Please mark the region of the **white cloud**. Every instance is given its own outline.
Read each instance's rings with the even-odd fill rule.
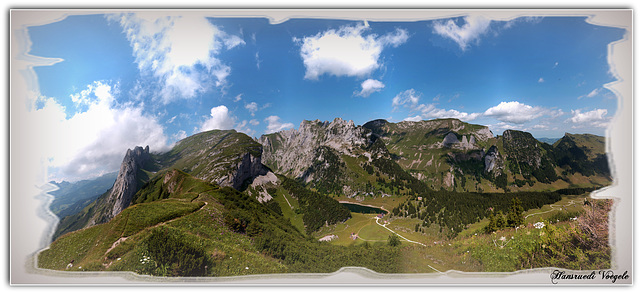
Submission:
[[[250,112],[251,116],[255,116],[255,112],[258,111],[258,104],[256,102],[252,102],[250,103],[245,105],[245,108]]]
[[[306,69],[305,79],[317,80],[323,74],[339,76],[365,76],[382,66],[379,62],[380,55],[385,46],[397,47],[407,41],[408,35],[405,30],[398,29],[393,33],[389,33],[379,37],[375,34],[363,35],[368,29],[367,24],[352,26],[344,26],[337,30],[331,29],[312,36],[300,39],[294,38],[294,42],[299,43],[301,47],[300,53]]]
[[[502,102],[498,105],[488,109],[484,112],[484,116],[490,116],[496,118],[497,120],[509,123],[521,124],[540,117],[546,114],[554,116],[562,115],[562,111],[554,111],[539,107],[535,107],[517,102],[518,101],[512,101],[510,102]]]
[[[245,43],[242,39],[236,36],[226,34],[203,17],[189,17],[160,15],[154,12],[143,12],[108,15],[108,19],[116,21],[121,25],[133,50],[133,55],[143,76],[151,76],[157,84],[157,94],[163,103],[168,103],[180,98],[190,98],[207,90],[214,85],[220,87],[226,85],[226,77],[230,74],[231,68],[223,63],[216,57],[222,49],[231,49]]]
[[[395,96],[392,101],[392,105],[395,111],[399,106],[402,106],[407,107],[413,109],[417,107],[421,96],[422,94],[421,93],[417,93],[414,89],[410,89],[402,92]]]
[[[260,124],[261,123],[257,120],[253,119],[249,121],[250,124],[254,126],[256,126]]]
[[[231,115],[227,107],[223,105],[211,108],[210,112],[210,117],[201,124],[199,131],[201,132],[215,129],[222,130],[226,130],[233,129],[235,124],[236,118]]]
[[[536,129],[541,129],[545,130],[550,128],[548,127],[550,126],[541,124],[537,124],[535,125],[531,128]]]
[[[373,93],[382,90],[385,86],[382,82],[377,80],[372,79],[368,79],[361,83],[362,90],[358,93],[355,95],[363,97],[367,97]]]
[[[238,101],[242,100],[242,94],[238,94],[235,98],[234,96],[234,102],[238,102]]]
[[[482,115],[479,113],[470,113],[462,112],[452,109],[448,110],[436,108],[433,104],[429,104],[426,108],[422,110],[421,118],[425,120],[437,118],[454,118],[459,119],[463,121],[469,121],[473,120],[477,118]]]
[[[260,68],[260,64],[261,66],[262,61],[259,56],[259,52],[256,52],[255,55],[256,64],[256,68],[259,70]]]
[[[450,19],[446,21],[436,21],[434,24],[434,32],[442,36],[450,39],[457,43],[462,51],[466,51],[469,46],[472,42],[478,42],[482,35],[488,32],[490,26],[491,20],[485,18],[481,16],[466,16],[464,19],[464,23],[462,26],[458,26],[454,20]]]
[[[493,133],[502,133],[506,130],[515,130],[526,131],[530,131],[532,130],[528,128],[524,128],[523,125],[515,125],[503,122],[499,122],[495,124],[491,124],[487,125]]]
[[[452,109],[449,110],[437,108],[435,104],[419,104],[422,94],[412,89],[401,92],[392,99],[392,105],[396,111],[399,106],[403,106],[413,112],[421,112],[419,115],[406,118],[403,120],[410,121],[415,121],[432,119],[437,118],[454,118],[466,121],[474,120],[482,115],[481,113],[472,113],[462,112]]]
[[[386,34],[380,37],[378,40],[381,44],[388,45],[389,45],[395,48],[403,44],[408,40],[409,36],[406,30],[400,29],[395,29],[397,30],[393,33]]]
[[[28,112],[29,120],[39,127],[42,151],[48,162],[48,166],[53,169],[50,179],[61,180],[72,180],[93,177],[105,172],[110,172],[118,169],[127,150],[136,146],[150,146],[151,151],[163,151],[168,150],[167,139],[163,128],[158,121],[157,117],[143,113],[142,108],[131,104],[123,105],[118,104],[114,96],[114,86],[101,82],[95,82],[76,95],[78,99],[74,102],[87,106],[86,111],[76,113],[67,118],[64,107],[53,98],[41,97],[42,107]]]
[[[599,94],[601,89],[597,88],[593,90],[592,91],[585,95],[579,96],[578,99],[587,98],[592,98]]]
[[[295,126],[291,123],[284,123],[280,122],[280,117],[276,116],[270,116],[263,120],[267,122],[267,129],[266,134],[272,133],[280,131],[287,129],[293,128]]]
[[[179,130],[178,132],[171,136],[174,141],[179,141],[187,137],[187,133],[183,130]]]
[[[541,77],[538,79],[538,83],[543,83],[545,81],[543,77]]]
[[[411,117],[405,118],[404,121],[415,121],[435,119],[442,118],[453,118],[458,119],[464,121],[470,121],[475,119],[482,115],[480,113],[470,113],[462,112],[452,109],[449,110],[437,108],[434,104],[421,104],[414,108],[415,111],[420,111],[421,114]]]
[[[610,122],[610,118],[605,115],[609,112],[605,109],[596,109],[587,112],[583,112],[580,110],[571,110],[572,117],[565,121],[575,124],[572,128],[580,128],[589,126],[601,128],[606,128]]]
[[[245,43],[243,39],[237,36],[233,35],[229,35],[228,37],[222,39],[227,49],[232,49],[238,46],[244,45]]]
[[[234,127],[235,130],[242,133],[246,134],[250,136],[254,136],[256,132],[256,131],[249,128],[247,124],[251,124],[253,123],[246,121],[248,120],[243,120]]]
[[[417,122],[423,120],[423,118],[419,115],[415,115],[417,116],[409,117],[406,118],[402,121],[408,121]]]

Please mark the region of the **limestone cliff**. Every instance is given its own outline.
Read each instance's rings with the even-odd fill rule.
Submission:
[[[136,192],[141,188],[141,182],[139,182],[139,173],[145,165],[152,160],[149,151],[149,145],[144,148],[137,146],[133,150],[128,149],[122,163],[116,180],[113,186],[104,198],[100,199],[99,211],[91,217],[91,219],[86,226],[92,226],[98,224],[107,222],[131,204],[131,201]]]
[[[348,155],[353,156],[358,149],[367,145],[369,132],[364,128],[354,125],[353,121],[346,121],[336,117],[332,122],[310,121],[303,121],[298,130],[292,129],[272,134],[262,136],[259,140],[264,150],[263,154],[264,162],[278,173],[298,178],[309,175],[308,169],[313,163],[327,148],[339,155]]]

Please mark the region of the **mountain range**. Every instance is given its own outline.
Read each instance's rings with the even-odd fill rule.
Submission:
[[[413,196],[433,194],[433,205],[437,206],[438,190],[449,194],[551,191],[569,188],[598,188],[611,183],[603,137],[587,134],[567,134],[552,145],[535,139],[530,133],[508,129],[496,137],[486,126],[471,124],[454,119],[391,123],[385,120],[375,120],[360,126],[337,117],[332,121],[303,121],[298,128],[267,134],[255,139],[234,130],[215,130],[199,133],[180,141],[167,153],[152,153],[148,147],[136,147],[127,151],[116,179],[111,188],[77,213],[62,217],[54,235],[55,243],[81,239],[96,244],[96,248],[84,248],[82,255],[74,256],[103,269],[111,267],[108,263],[119,257],[143,253],[117,241],[148,244],[160,224],[174,227],[168,223],[207,212],[215,222],[189,222],[189,228],[193,225],[211,225],[243,236],[233,240],[243,242],[248,234],[253,242],[242,249],[244,257],[261,250],[259,243],[277,234],[296,243],[303,243],[320,228],[343,222],[351,217],[350,211],[335,199],[343,198],[361,201],[368,198]],[[270,244],[262,247],[263,255],[250,255],[254,259],[262,259],[276,268],[283,263],[289,272],[298,265],[286,259],[291,256],[283,251],[275,252]],[[230,250],[207,243],[208,253],[230,254]],[[43,254],[44,258],[60,256],[52,244],[52,249]],[[196,233],[197,241],[214,242],[209,234],[205,236]],[[127,228],[131,219],[138,219],[137,228]],[[68,263],[63,261],[49,267],[59,269]],[[98,234],[118,234],[108,239]],[[481,219],[484,214],[478,214],[471,222]],[[170,233],[186,233],[188,229]],[[155,215],[146,215],[156,209]],[[460,228],[466,223],[456,223]]]

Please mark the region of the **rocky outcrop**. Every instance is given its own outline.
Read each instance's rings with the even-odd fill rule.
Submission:
[[[498,148],[495,146],[491,146],[487,151],[484,158],[484,172],[486,173],[497,172],[501,172],[501,170],[504,166],[503,165],[504,163],[502,158],[499,153]]]
[[[263,156],[264,162],[278,173],[285,174],[297,178],[304,176],[305,172],[312,165],[318,154],[318,149],[322,147],[327,147],[334,150],[339,154],[353,155],[355,149],[365,146],[369,143],[368,137],[371,133],[363,127],[355,126],[353,121],[346,121],[340,118],[336,118],[331,122],[326,121],[322,122],[318,120],[312,121],[303,121],[298,130],[292,129],[272,134],[262,136],[258,141],[263,145]]]
[[[259,176],[266,175],[269,170],[262,164],[260,156],[255,156],[250,153],[245,153],[240,161],[233,166],[230,167],[227,174],[215,180],[218,185],[225,186],[229,186],[237,190],[241,190],[246,181],[253,179]]]
[[[450,132],[445,137],[442,142],[442,145],[445,147],[451,147],[454,145],[459,143],[460,142],[455,134],[456,133]]]
[[[86,226],[91,226],[109,221],[123,210],[129,206],[133,197],[137,191],[141,188],[138,176],[144,165],[152,160],[149,151],[149,145],[144,148],[138,146],[133,149],[128,149],[122,163],[115,183],[106,196],[99,204],[99,212],[93,215]]]

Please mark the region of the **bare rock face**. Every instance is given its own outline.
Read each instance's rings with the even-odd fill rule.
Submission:
[[[467,135],[462,135],[461,140],[458,140],[457,136],[454,132],[449,132],[444,138],[441,144],[443,147],[464,150],[472,150],[477,148],[476,144],[476,140],[474,135],[468,135],[469,138],[467,138]]]
[[[109,221],[123,210],[129,206],[134,195],[140,188],[138,181],[137,175],[144,165],[152,159],[149,153],[149,145],[144,148],[137,146],[133,150],[128,149],[120,168],[116,181],[106,197],[105,202],[101,205],[102,211],[93,215],[87,226],[91,226]]]
[[[298,130],[292,129],[279,132],[274,134],[262,136],[259,140],[263,147],[263,157],[265,164],[269,165],[274,171],[298,178],[303,176],[305,171],[313,162],[317,155],[317,149],[320,147],[328,147],[336,151],[340,154],[352,155],[354,148],[367,145],[368,141],[367,134],[369,133],[366,129],[354,125],[353,121],[346,121],[340,118],[336,118],[331,122],[326,121],[322,122],[318,120],[312,121],[303,121]]]
[[[456,144],[460,143],[460,142],[455,134],[456,133],[450,132],[445,137],[442,142],[442,145],[445,147],[450,147]]]
[[[215,182],[221,186],[229,186],[239,191],[246,180],[262,176],[267,174],[268,170],[261,162],[261,157],[252,155],[251,153],[245,153],[241,160],[236,165],[231,167],[226,175],[216,180]]]
[[[485,173],[489,173],[493,171],[497,171],[501,172],[501,170],[504,166],[504,163],[502,158],[500,155],[496,146],[493,146],[489,148],[489,149],[486,153],[484,160],[485,166],[484,171]]]

